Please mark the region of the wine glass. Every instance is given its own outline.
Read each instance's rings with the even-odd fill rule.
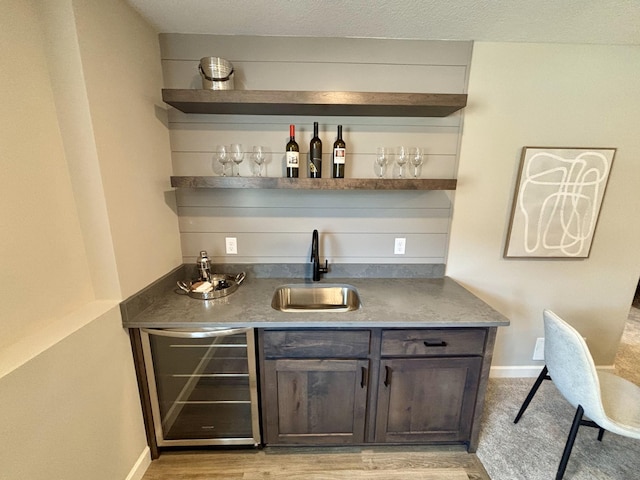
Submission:
[[[226,176],[226,168],[227,164],[231,161],[229,154],[229,147],[226,145],[217,145],[216,149],[216,153],[218,161],[222,166],[222,176]]]
[[[391,149],[387,147],[377,147],[377,154],[375,160],[375,165],[377,166],[376,171],[378,177],[382,178],[386,171],[386,167],[391,153]]]
[[[240,176],[240,164],[242,163],[244,156],[243,148],[241,144],[231,144],[231,155],[232,161],[236,164],[238,168],[237,172],[237,176]],[[233,177],[233,170],[232,175]]]
[[[262,166],[265,160],[265,154],[263,146],[253,146],[252,160],[256,164],[256,168],[257,176],[262,176]]]
[[[419,168],[423,162],[423,157],[422,150],[417,147],[411,147],[409,153],[409,159],[414,168],[414,178],[417,178],[419,173]]]
[[[403,173],[404,167],[408,160],[409,159],[407,147],[401,146],[397,147],[396,158],[396,162],[399,168],[398,178],[403,178]]]

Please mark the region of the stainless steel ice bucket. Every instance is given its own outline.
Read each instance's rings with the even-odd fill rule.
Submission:
[[[203,57],[200,61],[198,68],[202,79],[203,89],[224,90],[234,90],[234,78],[233,80],[234,71],[232,63],[220,57]]]

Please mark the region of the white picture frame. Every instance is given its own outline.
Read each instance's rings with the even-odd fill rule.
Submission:
[[[504,258],[546,258],[583,259],[589,257],[593,240],[615,153],[617,148],[537,147],[523,147],[518,176],[504,250]]]

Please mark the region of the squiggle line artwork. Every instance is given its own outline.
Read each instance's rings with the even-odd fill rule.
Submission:
[[[517,248],[526,256],[547,256],[580,257],[588,254],[595,229],[612,159],[612,153],[608,156],[601,151],[581,150],[572,158],[570,149],[557,150],[545,149],[546,150],[530,151],[531,155],[526,158],[522,171],[520,183],[520,192],[517,199],[517,209],[521,216],[522,229],[521,246]]]

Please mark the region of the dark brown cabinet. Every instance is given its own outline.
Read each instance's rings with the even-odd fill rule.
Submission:
[[[480,416],[495,334],[495,327],[487,328],[395,329],[260,330],[259,334],[264,438],[267,444],[298,444],[332,445],[382,443],[464,443],[470,451],[475,451]]]
[[[379,443],[406,443],[467,442],[470,438],[478,393],[487,333],[485,329],[467,328],[451,328],[447,329],[388,329],[381,332],[380,363],[375,430],[375,441]]]
[[[266,444],[355,444],[364,442],[366,412],[368,393],[370,332],[365,330],[348,331],[326,330],[270,330],[260,334],[262,364],[263,420]]]
[[[481,362],[481,357],[455,358],[425,358],[381,359],[380,380],[378,386],[378,401],[375,439],[377,443],[417,443],[440,442],[464,442],[469,436],[472,422]]]
[[[364,442],[368,365],[368,360],[306,359],[265,360],[265,392],[268,399],[266,403],[267,433],[266,443],[289,444],[355,444]]]

